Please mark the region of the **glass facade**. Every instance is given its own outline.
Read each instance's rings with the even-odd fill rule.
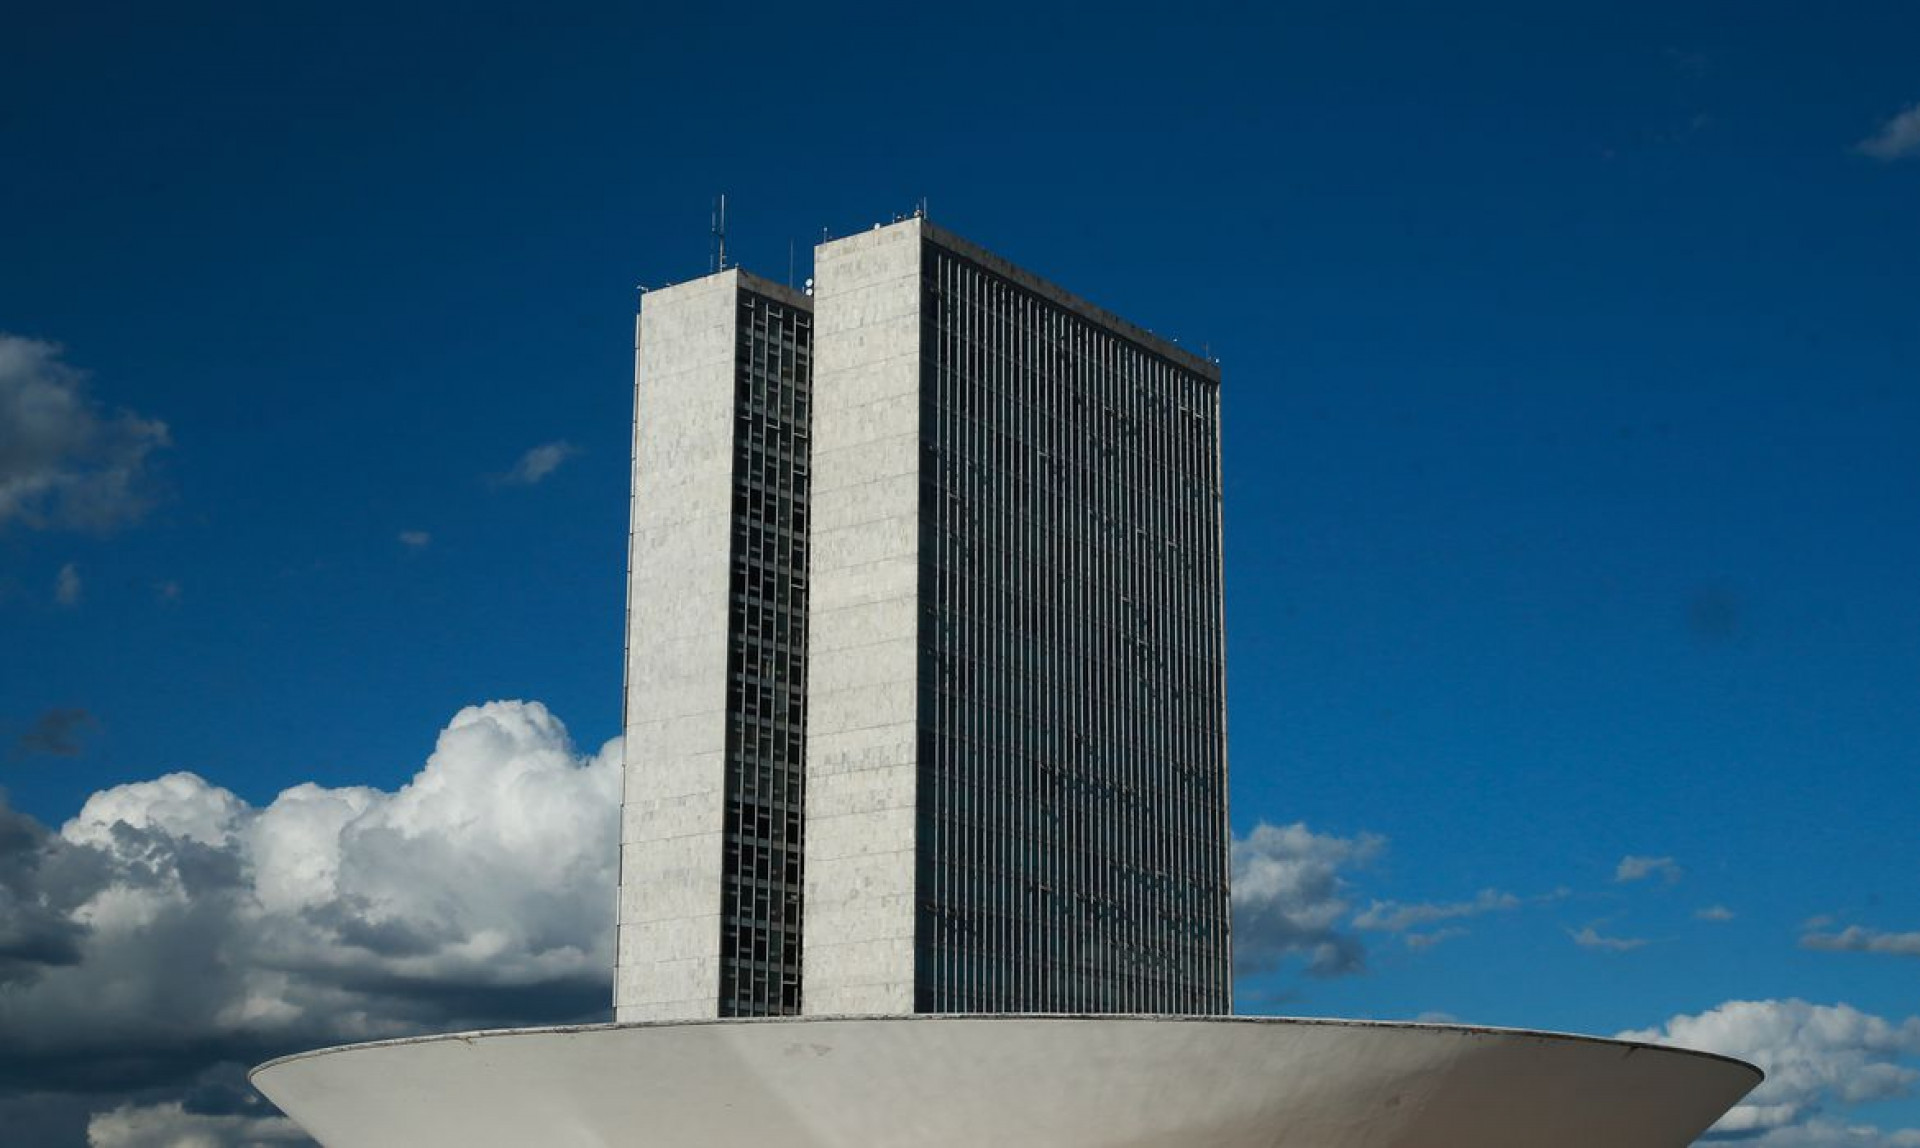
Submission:
[[[719,1016],[797,1015],[801,1008],[801,951],[802,843],[806,702],[807,524],[810,444],[812,318],[806,309],[741,288],[736,339],[730,559],[728,720]]]
[[[1226,1012],[1231,1009],[1217,381],[931,240],[922,257],[918,801],[914,994],[916,1012]]]

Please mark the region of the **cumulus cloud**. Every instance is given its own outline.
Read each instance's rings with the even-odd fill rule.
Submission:
[[[1606,951],[1621,952],[1630,951],[1644,946],[1650,942],[1643,938],[1628,938],[1608,936],[1599,933],[1595,926],[1590,924],[1577,931],[1571,929],[1567,930],[1568,936],[1580,947]]]
[[[576,751],[560,721],[536,702],[497,702],[461,710],[446,727],[425,766],[398,791],[300,784],[259,808],[189,772],[99,791],[56,833],[0,804],[0,1104],[34,1093],[93,1096],[95,1142],[136,1143],[141,1128],[180,1128],[186,1143],[224,1144],[271,1138],[259,1112],[193,1100],[217,1076],[283,1053],[330,1043],[465,1027],[605,1018],[610,997],[620,758],[617,740],[590,755]]]
[[[1828,1120],[1812,1120],[1807,1123],[1774,1129],[1754,1137],[1715,1137],[1712,1142],[1734,1142],[1745,1148],[1920,1148],[1920,1129],[1888,1131],[1871,1126],[1846,1124]]]
[[[283,1117],[240,1114],[211,1114],[188,1111],[182,1101],[167,1101],[153,1104],[125,1104],[92,1116],[87,1125],[87,1140],[91,1148],[236,1148],[279,1143],[313,1144],[294,1122]]]
[[[1616,867],[1615,881],[1624,883],[1637,881],[1657,876],[1669,884],[1677,883],[1683,875],[1683,871],[1673,858],[1664,856],[1651,856],[1629,855],[1622,859]]]
[[[83,860],[55,847],[57,842],[44,826],[0,803],[0,1017],[5,1016],[4,1003],[10,986],[32,979],[45,969],[73,965],[81,959],[81,942],[87,930],[73,915],[83,900],[78,888],[90,882],[94,875]]]
[[[240,1063],[222,1063],[203,1070],[186,1083],[115,1094],[62,1093],[0,1094],[0,1140],[41,1148],[106,1144],[145,1148],[245,1148],[282,1143],[315,1144],[250,1085]]]
[[[0,531],[14,522],[33,529],[70,528],[103,531],[140,517],[153,503],[148,456],[170,442],[166,424],[126,411],[108,411],[89,395],[86,374],[62,362],[62,348],[52,343],[0,333]]]
[[[578,448],[565,441],[555,441],[536,446],[525,452],[512,468],[498,479],[499,484],[529,486],[541,482],[569,459],[579,453]]]
[[[1808,932],[1800,938],[1801,947],[1813,950],[1839,952],[1857,952],[1920,957],[1920,932],[1891,933],[1859,926],[1851,926],[1837,932]]]
[[[71,608],[79,604],[83,595],[83,584],[75,564],[70,562],[62,566],[55,579],[54,600],[58,605]]]
[[[430,532],[418,530],[407,530],[399,533],[398,540],[406,547],[413,550],[421,550],[430,545],[432,538]]]
[[[56,708],[42,712],[15,740],[15,752],[24,755],[41,755],[63,757],[76,757],[82,752],[81,735],[96,724],[92,714],[81,708]]]
[[[1357,937],[1339,927],[1351,908],[1344,872],[1369,863],[1385,847],[1385,839],[1368,833],[1349,838],[1314,833],[1299,823],[1286,826],[1259,825],[1250,834],[1231,843],[1235,971],[1249,975],[1272,971],[1294,956],[1305,957],[1309,974],[1335,977],[1364,970],[1366,950]]]
[[[1699,920],[1722,923],[1735,919],[1736,915],[1734,911],[1722,905],[1716,904],[1695,910],[1694,917]]]
[[[1857,150],[1868,156],[1885,161],[1920,156],[1920,104],[1915,104],[1887,120],[1877,131],[1857,145]]]
[[[1920,1054],[1920,1016],[1892,1022],[1843,1004],[1817,1005],[1798,999],[1726,1002],[1702,1014],[1675,1016],[1660,1027],[1619,1033],[1621,1039],[1714,1051],[1752,1062],[1764,1070],[1768,1079],[1713,1127],[1713,1135],[1746,1138],[1773,1148],[1812,1148],[1824,1145],[1890,1146],[1920,1143],[1920,1132],[1886,1132],[1834,1121],[1827,1109],[1909,1096],[1920,1072],[1907,1062]]]

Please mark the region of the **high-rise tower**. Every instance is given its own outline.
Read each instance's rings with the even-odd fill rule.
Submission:
[[[820,246],[816,252],[816,349],[806,877],[805,1011],[812,1014],[935,1012],[1225,1012],[1231,1010],[1217,367],[917,218]]]
[[[812,300],[734,270],[646,295],[639,322],[629,619],[627,746],[617,1008],[619,1020],[727,1015],[942,1012],[1228,1012],[1230,997],[1217,367],[917,218],[820,246]]]
[[[637,323],[633,487],[629,560],[626,738],[616,1008],[619,1020],[795,1014],[800,1006],[803,741],[805,714],[811,317],[804,295],[734,269],[645,295]]]

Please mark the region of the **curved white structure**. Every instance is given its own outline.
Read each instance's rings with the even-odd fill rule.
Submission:
[[[802,1018],[615,1025],[486,1032],[349,1046],[283,1058],[254,1070],[254,1084],[329,1148],[432,1145],[837,1148],[1005,1146],[1044,1148],[1683,1148],[1762,1079],[1751,1065],[1710,1054],[1575,1036],[1452,1026],[1255,1018],[996,1016],[916,1016],[876,1018]]]

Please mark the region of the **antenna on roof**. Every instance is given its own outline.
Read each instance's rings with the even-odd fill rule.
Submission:
[[[915,212],[915,217],[921,219],[927,218],[928,214],[928,202],[926,197],[922,196],[919,200]]]
[[[711,270],[716,272],[725,270],[727,266],[726,257],[726,196],[722,192],[718,198],[712,221],[713,254]]]
[[[789,244],[789,264],[787,280],[787,285],[790,289],[793,285],[794,275],[794,242],[790,237]]]

